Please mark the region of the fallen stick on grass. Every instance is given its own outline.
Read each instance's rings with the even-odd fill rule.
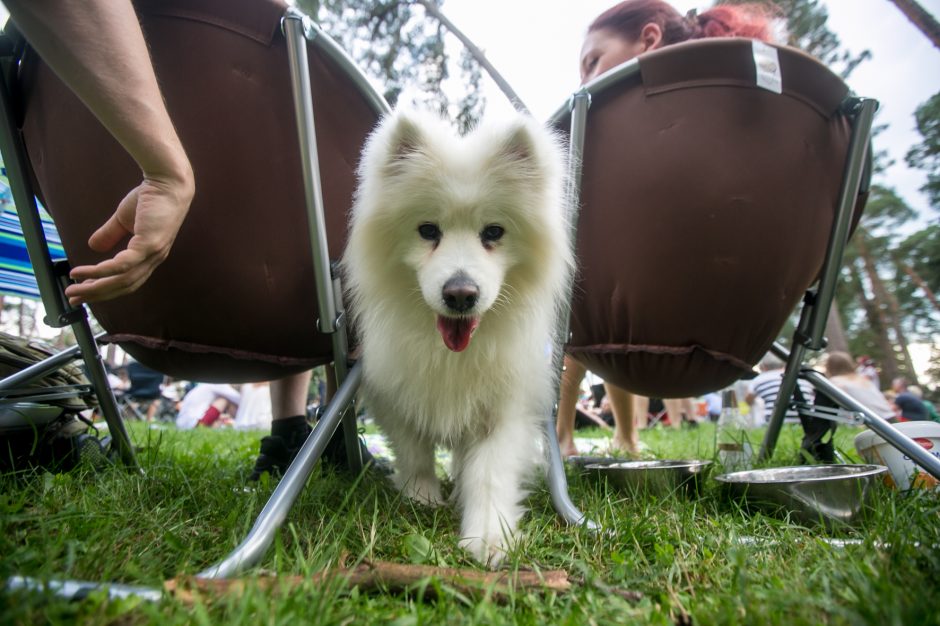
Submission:
[[[198,594],[217,595],[242,594],[249,583],[263,589],[292,589],[307,583],[323,584],[332,581],[345,580],[348,585],[364,591],[379,589],[394,591],[402,591],[430,578],[435,578],[445,585],[465,594],[479,596],[487,593],[496,601],[506,601],[514,592],[549,592],[564,593],[570,590],[571,583],[565,570],[501,572],[483,572],[479,570],[447,568],[424,565],[401,564],[381,561],[364,561],[352,568],[340,567],[328,569],[310,576],[266,576],[248,579],[210,579],[190,577],[179,577],[165,581],[164,588],[168,593],[184,602],[193,602]]]

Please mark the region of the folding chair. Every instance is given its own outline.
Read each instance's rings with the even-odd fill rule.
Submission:
[[[579,90],[551,119],[556,128],[569,135],[571,193],[579,272],[573,293],[570,334],[562,327],[558,337],[568,337],[566,349],[603,378],[641,395],[670,398],[698,395],[753,376],[753,366],[769,348],[803,295],[802,317],[789,355],[778,345],[773,349],[789,361],[780,398],[791,398],[799,374],[840,403],[935,476],[940,477],[940,461],[802,364],[806,349],[822,349],[824,324],[831,304],[845,243],[867,197],[867,152],[876,102],[852,96],[843,81],[807,54],[786,47],[770,47],[744,39],[707,39],[666,47],[616,67]],[[777,402],[761,454],[771,456],[788,402]]]

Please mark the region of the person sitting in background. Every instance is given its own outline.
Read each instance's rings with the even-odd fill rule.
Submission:
[[[765,418],[769,419],[773,414],[784,372],[784,362],[769,352],[758,364],[760,373],[748,383],[745,401],[748,405],[753,405],[758,396],[764,401]],[[800,379],[797,385],[806,403],[812,404],[815,397],[814,389],[808,381]],[[794,421],[800,418],[796,409],[788,408],[784,418],[788,421]]]
[[[199,383],[185,395],[181,403],[175,425],[180,429],[193,429],[198,425],[213,426],[221,419],[223,424],[226,420],[222,416],[234,411],[233,407],[237,406],[241,395],[232,385],[224,384]]]
[[[838,423],[823,418],[808,416],[789,406],[785,414],[785,419],[798,419],[802,426],[804,434],[801,444],[801,457],[804,462],[811,458],[824,463],[835,463],[835,452],[832,438]],[[784,376],[784,362],[769,352],[759,363],[761,373],[749,382],[745,401],[752,406],[758,396],[763,400],[765,407],[765,417],[772,419]],[[801,404],[813,405],[816,399],[814,389],[809,381],[800,378],[794,391],[794,399]],[[825,439],[827,434],[830,434],[829,440]]]
[[[890,420],[894,418],[895,413],[892,405],[866,374],[858,371],[848,353],[835,351],[828,355],[825,368],[827,377],[833,384],[867,408],[886,420]]]
[[[873,359],[864,355],[856,359],[857,366],[856,371],[870,380],[876,388],[880,390],[881,386],[878,372],[875,367]]]
[[[267,381],[258,383],[246,383],[241,386],[238,408],[234,418],[233,427],[238,430],[269,429],[271,425],[272,417],[270,390],[270,385]]]
[[[908,389],[908,383],[905,378],[899,377],[892,380],[892,388],[897,394],[894,399],[894,403],[898,408],[900,415],[900,421],[925,421],[929,420],[928,411],[922,400],[919,398]]]
[[[117,398],[118,397],[130,388],[131,384],[126,367],[118,367],[108,370],[107,375],[108,383]]]
[[[704,395],[704,399],[706,403],[706,410],[709,421],[716,422],[720,416],[722,407],[722,400],[720,392],[710,392]]]
[[[927,411],[928,419],[935,422],[940,422],[940,413],[935,405],[924,397],[923,391],[919,386],[911,385],[907,388],[909,392],[922,401]]]

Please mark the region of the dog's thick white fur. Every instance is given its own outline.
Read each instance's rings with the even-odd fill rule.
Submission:
[[[541,125],[520,115],[496,124],[485,124],[461,138],[436,115],[400,110],[388,116],[368,140],[359,171],[360,179],[343,266],[354,324],[361,344],[364,373],[363,398],[396,454],[395,484],[408,496],[433,505],[443,501],[434,462],[434,446],[443,445],[453,449],[454,496],[461,510],[461,545],[482,563],[497,566],[510,546],[523,509],[524,484],[538,457],[540,422],[548,417],[555,385],[548,349],[574,260],[568,241],[563,189],[564,159],[558,140]]]

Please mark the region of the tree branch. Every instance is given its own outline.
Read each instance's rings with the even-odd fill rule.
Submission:
[[[166,581],[164,585],[166,592],[186,603],[194,602],[199,594],[215,595],[243,593],[249,582],[263,589],[277,589],[288,591],[309,583],[319,585],[334,581],[343,582],[351,588],[356,586],[362,591],[384,590],[403,591],[432,577],[464,594],[479,597],[488,594],[494,601],[505,602],[516,592],[547,592],[566,593],[572,588],[565,570],[501,572],[487,572],[469,569],[459,569],[376,561],[365,561],[352,568],[340,567],[325,570],[309,576],[270,576],[253,579],[210,579],[190,577],[180,577]]]
[[[940,49],[940,23],[926,10],[915,0],[890,0],[908,19],[912,23],[931,41],[936,48]]]
[[[500,89],[507,97],[515,108],[523,113],[530,114],[529,109],[504,78],[488,60],[482,50],[448,19],[442,13],[438,7],[428,0],[413,0],[419,4],[442,24],[461,41],[473,57],[489,75]]]

